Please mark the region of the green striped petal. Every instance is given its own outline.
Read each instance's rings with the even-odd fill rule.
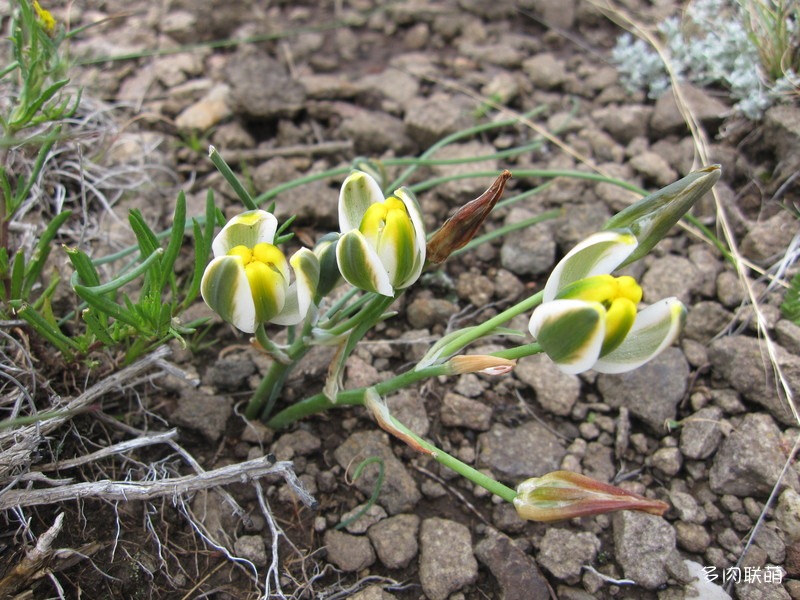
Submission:
[[[556,298],[561,290],[572,283],[584,278],[613,272],[637,248],[637,239],[630,232],[606,231],[592,235],[572,249],[556,266],[548,279],[544,289],[543,302],[548,303]]]
[[[289,261],[293,269],[295,278],[293,283],[287,289],[285,306],[276,317],[272,318],[271,322],[280,325],[294,325],[300,323],[306,316],[311,306],[320,278],[320,264],[316,255],[310,250],[304,248],[295,253]]]
[[[396,289],[406,287],[401,285],[408,280],[415,268],[415,233],[412,222],[402,209],[388,211],[386,218],[386,222],[375,249],[392,285]]]
[[[529,324],[529,330],[543,350],[558,367],[561,371],[570,374],[576,374],[591,369],[598,359],[604,341],[606,310],[598,303],[575,300],[556,300],[539,306],[534,311]]]
[[[680,301],[673,297],[662,300],[647,307],[638,314],[635,322],[629,333],[618,347],[600,358],[594,366],[594,370],[603,373],[623,373],[637,368],[652,359],[673,343],[679,335],[685,321],[686,309]]]
[[[229,220],[213,241],[212,246],[213,253],[215,258],[224,256],[233,248],[240,245],[252,249],[259,243],[265,243],[272,244],[277,230],[277,220],[273,214],[263,210],[255,210],[242,213]]]
[[[378,183],[369,175],[360,171],[356,171],[346,178],[340,190],[338,205],[338,211],[340,230],[343,233],[358,229],[364,216],[371,205],[384,201],[384,196]]]
[[[336,249],[337,262],[342,276],[352,285],[358,288],[392,297],[394,293],[388,274],[375,250],[370,246],[362,233],[356,229],[342,235],[338,242]]]
[[[244,267],[249,285],[253,304],[255,308],[255,323],[265,323],[270,321],[281,312],[286,302],[288,283],[281,272],[265,263],[257,261],[253,261]]]
[[[394,195],[402,201],[405,206],[414,227],[415,235],[415,251],[419,258],[421,264],[424,263],[426,255],[426,235],[423,215],[418,202],[414,194],[406,186],[394,191]]]
[[[212,260],[206,268],[201,283],[201,294],[207,305],[225,321],[232,324],[239,329],[247,333],[253,333],[258,325],[256,318],[256,311],[242,259],[235,256],[223,256]]]

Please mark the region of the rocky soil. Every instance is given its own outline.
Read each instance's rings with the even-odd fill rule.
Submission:
[[[708,242],[679,229],[629,271],[641,280],[646,300],[677,295],[690,307],[682,341],[636,372],[620,376],[560,374],[544,355],[522,360],[512,374],[499,378],[470,375],[435,381],[387,399],[393,413],[416,432],[510,485],[562,467],[666,501],[672,506],[664,517],[627,512],[546,525],[522,522],[513,509],[388,436],[360,409],[335,410],[282,432],[246,425],[238,411],[265,365],[243,336],[214,320],[211,347],[193,353],[175,346],[170,360],[203,382],[198,389],[176,379],[145,391],[125,418],[158,430],[179,426],[182,442],[206,469],[269,454],[293,462],[302,483],[320,504],[314,512],[302,506],[283,483],[268,488],[267,497],[287,538],[280,543],[281,585],[287,596],[376,600],[423,598],[452,599],[726,598],[725,592],[704,582],[702,567],[719,576],[741,574],[726,590],[740,600],[800,598],[800,481],[790,454],[800,433],[795,411],[776,384],[771,357],[791,391],[800,388],[800,327],[780,317],[781,289],[751,270],[757,313],[733,267]],[[187,191],[190,215],[200,214],[209,187],[231,215],[240,208],[204,154],[210,143],[260,192],[304,174],[346,165],[358,155],[374,158],[418,155],[443,136],[485,120],[542,109],[520,124],[449,145],[437,158],[484,156],[535,140],[543,130],[557,133],[538,149],[507,158],[429,168],[427,176],[466,171],[593,168],[654,190],[692,170],[695,145],[672,93],[654,101],[625,92],[607,58],[620,30],[595,5],[584,0],[467,0],[313,3],[189,0],[158,3],[108,0],[53,9],[73,26],[100,22],[70,43],[76,79],[94,99],[123,106],[111,112],[124,125],[115,160],[139,157],[178,173],[177,180],[154,175],[158,185],[131,192],[114,207],[120,215],[138,206],[152,222],[166,225],[177,188]],[[350,387],[376,383],[404,369],[452,324],[467,325],[542,287],[550,268],[571,246],[632,200],[631,194],[609,184],[562,178],[536,196],[491,216],[489,229],[559,208],[562,215],[452,260],[407,293],[395,316],[357,350],[347,367]],[[196,515],[230,554],[253,562],[259,575],[237,568],[221,549],[203,541],[171,503],[112,506],[87,500],[62,545],[97,542],[97,552],[56,575],[68,597],[259,598],[272,554],[272,535],[250,486],[229,489],[251,518],[233,517],[221,502],[210,501]],[[782,206],[797,201],[800,121],[796,106],[774,107],[759,124],[732,116],[724,92],[685,87],[689,106],[708,136],[710,161],[723,165],[717,196],[743,256],[755,267],[768,268],[780,258],[798,231],[796,218]],[[318,181],[277,197],[277,216],[299,215],[294,229],[303,242],[335,227],[338,180]],[[441,222],[454,207],[478,195],[491,179],[479,178],[441,185],[419,195],[430,225]],[[332,354],[324,348],[314,352],[289,387],[286,402],[319,390]],[[386,477],[377,502],[362,518],[335,530],[370,498],[378,473],[372,466],[354,483],[345,475],[366,456],[382,456]],[[650,23],[678,10],[674,4],[633,1],[625,7]],[[718,209],[709,195],[695,214],[714,231]],[[108,222],[104,233],[112,248],[127,244],[125,226]],[[543,180],[512,178],[507,194],[532,188]],[[163,528],[146,532],[142,514],[159,511]],[[53,584],[45,579],[34,588],[34,597],[53,597]],[[138,58],[90,62],[131,52]],[[220,47],[200,44],[218,40],[241,41]],[[200,303],[191,316],[209,315]]]

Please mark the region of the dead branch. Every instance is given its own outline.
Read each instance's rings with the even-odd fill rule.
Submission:
[[[161,497],[182,495],[195,491],[238,482],[245,483],[270,475],[280,475],[292,487],[302,501],[313,507],[317,502],[302,486],[294,473],[292,463],[287,461],[275,462],[273,457],[267,456],[242,463],[230,465],[195,475],[140,482],[103,480],[94,482],[85,482],[48,489],[24,490],[7,490],[0,498],[0,510],[6,510],[13,507],[24,507],[41,505],[86,498],[95,498],[111,501],[123,501],[146,500]]]

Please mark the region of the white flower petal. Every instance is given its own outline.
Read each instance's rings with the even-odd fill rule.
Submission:
[[[591,276],[610,273],[620,265],[637,247],[637,242],[635,236],[628,232],[612,231],[604,231],[590,236],[572,249],[556,266],[549,277],[544,289],[543,302],[547,303],[553,300],[561,289],[573,282]]]
[[[664,299],[649,306],[640,312],[632,328],[620,346],[598,360],[593,369],[599,372],[612,374],[622,373],[635,369],[652,359],[673,343],[677,339],[685,319],[686,308],[675,297]]]
[[[229,220],[213,241],[212,250],[215,258],[224,256],[234,247],[242,245],[252,249],[257,243],[267,243],[272,244],[277,230],[277,220],[273,214],[263,210],[255,210],[242,213]]]
[[[314,297],[320,277],[320,267],[318,258],[313,252],[307,249],[301,249],[293,255],[290,261],[296,280],[288,287],[284,308],[271,322],[280,325],[294,325],[305,319]]]
[[[599,303],[576,300],[556,300],[539,306],[534,311],[529,323],[529,330],[545,352],[563,373],[574,374],[580,373],[592,368],[599,356],[605,336],[605,310]]]
[[[394,195],[402,201],[410,217],[414,227],[416,243],[416,251],[419,258],[420,266],[420,273],[426,257],[426,234],[424,225],[424,221],[421,209],[413,193],[408,189],[404,187],[395,191]],[[414,279],[420,275],[418,274]]]
[[[201,283],[201,293],[204,300],[212,310],[217,313],[225,320],[244,332],[249,333],[254,333],[257,325],[256,318],[256,310],[249,284],[241,258],[234,256],[223,256],[212,260],[206,268]]]
[[[394,293],[388,274],[375,250],[370,246],[362,233],[356,229],[342,235],[337,244],[336,250],[337,262],[342,276],[352,285],[358,288],[391,297]]]
[[[369,175],[360,171],[356,171],[346,178],[340,190],[338,205],[338,212],[340,229],[342,233],[358,229],[367,210],[372,204],[384,201],[384,195],[378,183]]]

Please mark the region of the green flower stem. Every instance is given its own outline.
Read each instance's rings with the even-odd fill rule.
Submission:
[[[276,344],[267,336],[264,324],[260,324],[257,328],[255,334],[256,339],[261,346],[275,361],[288,365],[292,363],[292,359],[287,355],[285,351]]]
[[[364,394],[367,388],[357,388],[357,389],[341,391],[337,395],[335,404],[333,403],[322,393],[311,396],[280,411],[265,424],[272,429],[281,429],[304,417],[325,411],[335,406],[360,406],[364,404]],[[372,386],[379,395],[383,396],[408,386],[418,381],[432,377],[452,375],[453,371],[451,366],[446,363],[425,368],[418,371],[409,371],[395,377]]]
[[[414,439],[419,445],[432,453],[431,455],[436,461],[454,471],[467,479],[509,502],[513,502],[517,495],[516,491],[488,476],[454,457],[418,436],[395,418],[390,416],[393,425],[406,435]]]
[[[442,347],[438,355],[447,358],[454,355],[469,344],[483,337],[491,334],[496,328],[501,326],[520,314],[529,310],[540,304],[542,300],[543,292],[541,291],[535,294],[500,313],[494,317],[481,324],[471,328],[462,335],[456,337],[449,343]]]
[[[536,342],[532,343],[505,350],[492,353],[491,356],[495,356],[500,358],[504,358],[510,360],[517,360],[521,358],[541,353],[543,348]]]

